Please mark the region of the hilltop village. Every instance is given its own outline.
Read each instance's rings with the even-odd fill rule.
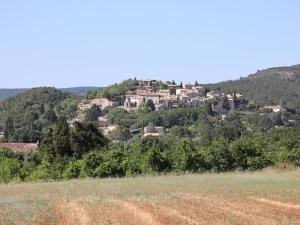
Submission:
[[[105,112],[107,108],[115,107],[130,112],[136,112],[141,109],[145,108],[151,111],[162,111],[177,108],[189,108],[201,106],[204,103],[208,104],[214,114],[220,116],[224,119],[228,111],[236,109],[241,105],[246,103],[247,101],[240,93],[226,93],[219,90],[208,90],[197,83],[197,80],[194,85],[188,82],[177,84],[175,82],[154,80],[140,80],[136,82],[138,84],[135,90],[126,92],[122,97],[122,102],[115,102],[103,97],[92,99],[83,99],[78,104],[78,108],[81,112],[79,116],[69,121],[69,125],[73,126],[74,122],[78,121],[80,122],[84,120],[85,112],[93,107],[96,107],[103,112],[98,118],[98,127],[102,130],[105,135],[117,128],[119,124],[109,124]],[[141,132],[145,138],[145,136],[160,136],[165,132],[165,127],[161,126],[154,126],[152,122],[148,124],[143,124],[143,127],[129,130],[131,133],[136,132]],[[280,106],[274,106],[273,105],[263,107],[271,112],[279,112],[286,110]]]

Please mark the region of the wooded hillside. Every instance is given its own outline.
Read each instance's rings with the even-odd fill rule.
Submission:
[[[279,67],[262,70],[257,71],[256,73],[248,76],[248,77],[237,80],[233,80],[221,82],[220,83],[203,85],[211,89],[215,89],[219,88],[226,92],[232,92],[236,91],[244,95],[247,99],[251,99],[255,100],[259,104],[280,104],[287,109],[294,110],[299,113],[300,111],[300,65],[297,65],[289,67]]]

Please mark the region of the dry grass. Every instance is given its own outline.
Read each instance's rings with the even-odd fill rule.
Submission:
[[[85,225],[92,224],[115,224],[124,225],[143,224],[147,225],[160,224],[246,224],[267,224],[271,225],[282,224],[300,224],[300,170],[285,171],[272,169],[253,173],[236,173],[171,176],[129,178],[115,179],[93,179],[44,183],[25,183],[13,185],[0,185],[0,224],[68,224],[72,225],[81,224]]]

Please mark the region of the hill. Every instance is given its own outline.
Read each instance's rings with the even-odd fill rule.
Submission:
[[[21,89],[9,89],[1,88],[0,91],[0,101],[1,101],[8,97],[14,96],[21,93],[25,92],[25,91],[29,89],[19,88]]]
[[[89,91],[95,91],[103,88],[100,87],[86,86],[82,86],[84,87],[78,87],[62,88],[58,89],[64,92],[70,93],[75,95],[82,96],[86,95]],[[10,97],[12,97],[30,90],[31,89],[24,88],[16,89],[12,89],[0,88],[0,101],[2,101],[7,98]]]
[[[81,87],[77,87],[63,88],[59,89],[62,91],[74,94],[80,96],[85,96],[88,92],[98,90],[103,88],[101,87],[85,86]]]
[[[238,92],[244,95],[247,99],[251,99],[255,100],[259,104],[280,104],[284,107],[293,111],[300,112],[300,65],[295,65],[288,67],[279,67],[271,68],[263,70],[259,70],[254,74],[249,75],[248,77],[242,78],[238,80],[233,80],[212,84],[203,85],[211,89],[216,89],[218,88],[226,92]]]
[[[42,130],[52,124],[53,124],[57,116],[61,114],[69,115],[76,112],[78,100],[75,96],[54,88],[44,87],[40,88],[34,88],[26,91],[13,97],[9,97],[0,103],[0,131],[4,126],[8,118],[12,118],[15,128],[14,137],[9,141],[24,142],[34,142],[39,139]]]

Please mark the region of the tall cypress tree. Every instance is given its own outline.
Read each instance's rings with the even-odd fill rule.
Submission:
[[[230,104],[227,96],[225,95],[223,102],[223,108],[226,110],[230,110],[231,106],[230,108]]]
[[[54,150],[57,156],[71,156],[72,154],[70,143],[70,134],[69,129],[66,118],[64,117],[59,117],[56,122],[54,126],[53,133],[53,144]]]
[[[12,138],[14,134],[14,125],[13,120],[9,117],[8,117],[5,124],[4,133],[4,140],[5,142],[9,142]]]

